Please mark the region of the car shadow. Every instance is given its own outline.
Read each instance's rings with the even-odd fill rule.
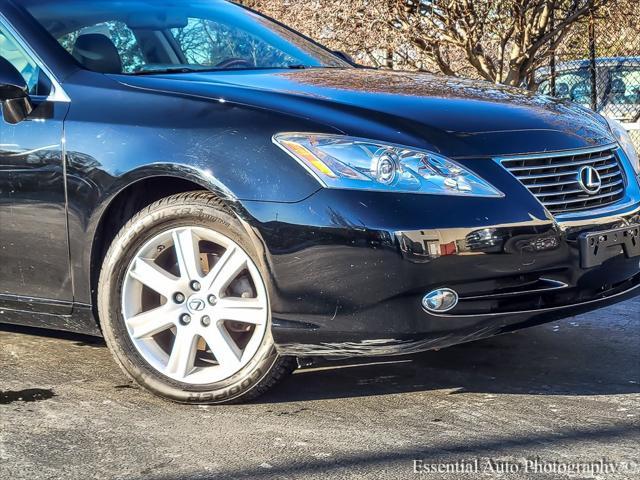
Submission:
[[[425,391],[442,391],[449,394],[459,394],[467,392],[505,394],[549,395],[614,395],[640,392],[640,351],[637,347],[640,336],[640,325],[625,326],[604,324],[582,326],[569,320],[444,349],[406,356],[365,358],[337,361],[314,359],[311,366],[300,369],[268,393],[253,402],[260,404],[299,402],[313,400],[363,397]],[[45,336],[71,342],[75,346],[103,349],[105,345],[101,338],[22,327],[2,325],[0,330],[30,335]]]
[[[0,332],[8,332],[34,336],[37,336],[63,340],[71,342],[75,346],[98,348],[105,348],[106,346],[104,339],[98,337],[69,332],[24,326],[20,325],[4,324],[0,324]]]
[[[362,359],[339,362],[322,361],[312,367],[298,370],[294,375],[256,402],[279,403],[297,401],[395,394],[406,392],[444,390],[451,394],[467,392],[505,394],[550,395],[610,395],[636,393],[640,392],[640,350],[637,346],[640,335],[640,326],[636,325],[626,330],[604,327],[594,330],[590,328],[584,330],[566,321],[558,324],[532,328],[510,334],[434,351],[401,357]]]

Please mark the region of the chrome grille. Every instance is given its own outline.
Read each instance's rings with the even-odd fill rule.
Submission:
[[[613,204],[625,197],[625,177],[616,153],[617,146],[608,146],[593,149],[526,156],[517,156],[500,159],[501,164],[535,195],[542,204],[553,214],[560,214],[595,209]],[[586,166],[591,166],[597,170],[602,180],[602,187],[596,195],[590,195],[581,188],[579,181],[580,170]]]

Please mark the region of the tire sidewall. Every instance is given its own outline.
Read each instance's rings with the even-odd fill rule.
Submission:
[[[189,403],[225,403],[245,395],[258,385],[274,366],[278,358],[271,332],[271,318],[267,279],[262,261],[257,256],[249,237],[238,220],[225,210],[195,201],[187,201],[177,204],[155,205],[135,216],[121,231],[108,252],[101,272],[98,295],[98,307],[104,335],[108,345],[127,374],[135,381],[157,394],[175,401]],[[234,241],[247,253],[256,266],[265,284],[269,313],[267,326],[261,346],[249,363],[231,377],[211,384],[193,385],[176,381],[162,374],[149,365],[140,354],[128,334],[121,308],[122,288],[127,270],[137,251],[147,242],[160,233],[184,226],[197,226],[212,229]]]

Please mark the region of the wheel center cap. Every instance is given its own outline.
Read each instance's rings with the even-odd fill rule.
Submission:
[[[581,189],[586,193],[590,195],[595,195],[599,193],[602,189],[603,181],[602,183],[602,178],[598,170],[590,166],[586,166],[581,168],[578,175],[578,183]]]
[[[196,313],[204,311],[206,307],[206,303],[205,300],[197,296],[191,296],[187,302],[188,310],[192,313]]]

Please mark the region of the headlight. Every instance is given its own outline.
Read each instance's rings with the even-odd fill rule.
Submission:
[[[274,143],[288,153],[317,178],[321,185],[328,188],[372,190],[411,193],[491,197],[503,197],[503,194],[481,178],[452,160],[431,152],[340,135],[297,133],[282,133],[274,136]]]
[[[614,134],[620,145],[629,159],[636,173],[640,175],[640,160],[637,152],[629,134],[622,124],[618,120],[607,118],[612,133]]]

